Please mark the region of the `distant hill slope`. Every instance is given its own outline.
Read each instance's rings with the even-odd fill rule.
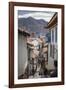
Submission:
[[[46,26],[48,22],[44,21],[46,20],[40,19],[38,20],[31,17],[27,17],[29,18],[19,18],[18,21],[18,27],[20,28],[24,27],[30,32],[35,32],[36,34],[37,35],[41,35],[39,34],[45,35],[48,31],[49,30],[45,29],[45,25]]]

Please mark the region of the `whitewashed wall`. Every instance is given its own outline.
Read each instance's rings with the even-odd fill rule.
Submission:
[[[50,57],[50,53],[51,49],[50,48],[50,44],[48,44],[48,65],[47,66],[48,70],[50,70],[54,69],[54,61],[52,57]]]
[[[53,59],[50,55],[51,50],[50,45],[51,44],[55,45],[56,50],[57,48],[57,42],[54,41],[56,41],[55,38],[56,40],[55,35],[56,37],[55,33],[56,35],[55,31],[57,26],[53,26],[55,27],[51,28],[51,42],[48,46],[48,69],[51,70],[49,69],[54,69],[55,68],[54,65],[54,60],[57,60],[57,53],[54,53],[54,57]],[[53,42],[52,40],[53,36],[52,38],[52,33],[54,36]],[[52,32],[53,29],[53,33]]]
[[[19,76],[23,74],[24,74],[25,70],[25,69],[27,66],[28,61],[27,48],[26,40],[26,36],[24,36],[21,34],[19,34],[18,37],[18,74]]]

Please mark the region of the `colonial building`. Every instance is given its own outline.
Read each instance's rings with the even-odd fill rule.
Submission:
[[[49,35],[50,33],[49,37],[50,35],[49,39],[50,37],[50,42],[48,44],[48,66],[47,64],[48,69],[54,69],[54,61],[58,59],[58,50],[57,46],[58,48],[57,39],[58,41],[57,37],[58,39],[57,34],[57,29],[58,31],[57,26],[58,22],[57,18],[58,16],[56,12],[54,15],[48,23],[47,27],[45,27],[49,29]]]

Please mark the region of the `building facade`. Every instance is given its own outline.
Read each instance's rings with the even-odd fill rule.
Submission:
[[[30,34],[24,30],[20,29],[18,29],[18,77],[19,77],[25,73],[25,68],[26,70],[28,62],[28,58],[27,45],[27,37],[31,35]]]
[[[50,38],[50,42],[48,44],[48,66],[47,64],[48,69],[54,69],[54,61],[56,60],[57,62],[58,56],[58,42],[57,44],[58,40],[57,42],[58,39],[57,34],[58,26],[57,28],[58,23],[56,22],[58,22],[57,18],[58,16],[56,12],[54,15],[48,23],[48,24],[46,28],[50,29],[49,30],[49,32],[50,36],[49,34]]]

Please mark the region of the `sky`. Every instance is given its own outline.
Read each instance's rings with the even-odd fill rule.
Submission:
[[[33,17],[35,19],[43,19],[48,22],[49,22],[52,17],[53,16],[55,12],[51,12],[50,10],[50,12],[46,11],[30,11],[26,10],[28,11],[24,10],[18,10],[18,18],[24,18]]]

